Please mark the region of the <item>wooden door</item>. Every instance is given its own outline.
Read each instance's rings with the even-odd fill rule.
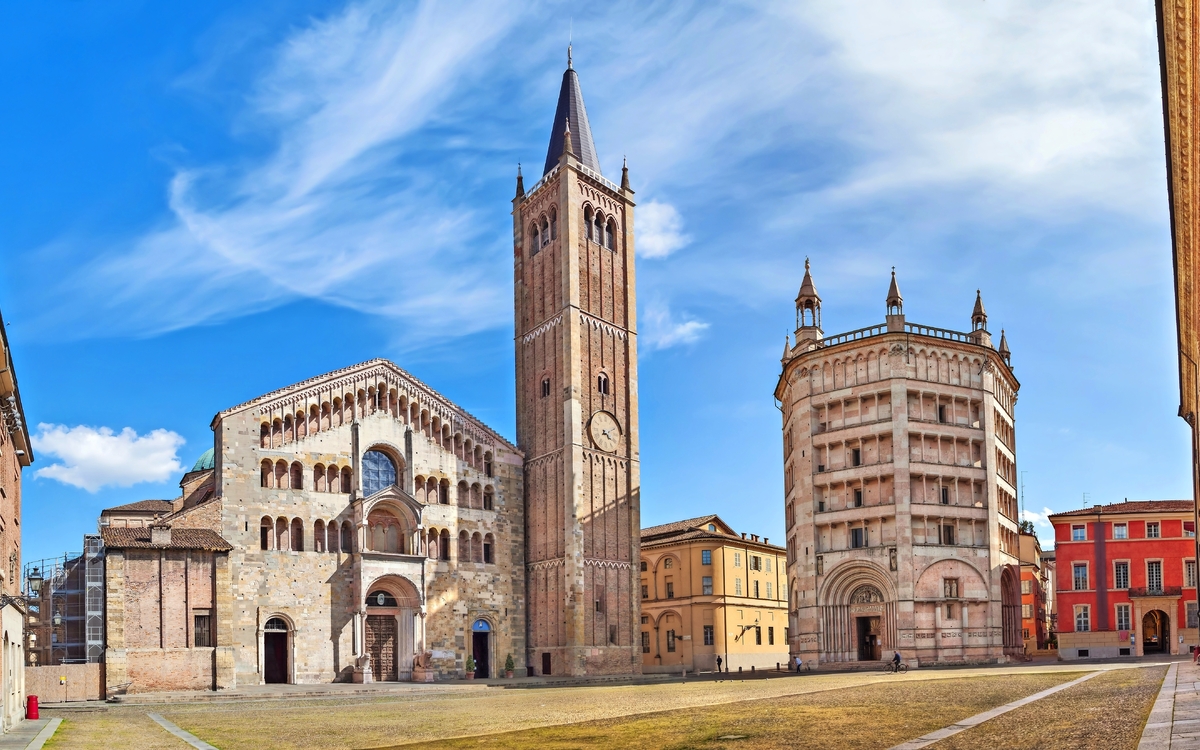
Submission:
[[[370,658],[374,679],[378,681],[394,681],[398,680],[396,656],[397,637],[398,633],[396,617],[392,615],[368,615],[366,623],[366,649]]]

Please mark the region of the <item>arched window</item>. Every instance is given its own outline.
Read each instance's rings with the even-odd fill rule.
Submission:
[[[442,480],[438,486],[439,502],[441,504],[450,505],[449,492],[449,480]]]
[[[482,495],[482,488],[480,484],[474,483],[470,489],[470,507],[478,509],[482,508],[483,504]]]
[[[584,214],[584,222],[585,236],[587,240],[593,240],[593,227],[592,220],[593,214],[591,208],[586,208]]]
[[[294,518],[291,523],[290,529],[290,537],[289,541],[291,550],[296,551],[304,551],[304,525],[300,518]]]
[[[483,542],[483,562],[486,564],[493,564],[495,561],[495,543],[493,535],[490,533],[485,536]]]
[[[494,494],[493,489],[489,486],[484,489],[483,498],[483,509],[488,510],[494,510]]]
[[[551,240],[557,239],[557,230],[556,226],[557,220],[556,210],[552,209],[550,215],[550,224],[549,222],[550,236]]]
[[[269,631],[278,631],[287,632],[289,628],[283,619],[276,617],[268,620],[264,626],[264,630]]]
[[[614,236],[616,232],[615,223],[610,219],[607,225],[605,236],[605,247],[610,250],[615,250],[615,245]]]
[[[313,472],[313,490],[317,492],[327,492],[326,473],[326,467],[322,464],[317,463],[314,467]]]
[[[344,467],[341,469],[340,480],[340,493],[350,493],[352,485],[351,472],[350,467]]]
[[[470,542],[468,534],[465,530],[460,532],[458,537],[457,560],[460,564],[471,561]]]
[[[604,226],[602,216],[597,212],[594,223],[594,236],[596,244],[603,246],[605,244],[604,235]]]
[[[288,538],[288,522],[286,518],[281,517],[276,520],[275,527],[275,550],[285,550],[289,549]]]
[[[341,525],[341,539],[340,548],[342,552],[348,554],[352,553],[354,548],[353,541],[353,532],[352,527],[349,521],[344,521]]]
[[[329,552],[336,553],[340,551],[339,540],[339,524],[335,521],[330,521],[326,528],[327,544],[327,549]]]
[[[271,439],[271,426],[266,422],[262,422],[260,430],[260,447],[265,448],[269,448]]]
[[[541,245],[544,246],[549,244],[551,240],[550,226],[548,220],[543,216],[542,222],[541,241]]]
[[[438,483],[436,478],[430,477],[426,482],[426,490],[427,504],[437,504],[440,502],[439,497]]]
[[[457,486],[457,505],[460,507],[469,507],[469,489],[467,484],[465,481],[461,481]]]
[[[276,462],[274,473],[273,486],[277,488],[287,488],[287,482],[288,466],[286,462],[281,459]]]
[[[263,550],[268,550],[272,548],[273,531],[274,523],[270,516],[265,516],[261,519],[260,526],[260,548]]]
[[[542,385],[541,392],[542,397],[549,397],[551,393],[551,382],[549,378],[544,378],[541,385]]]
[[[284,432],[284,442],[287,443],[294,442],[294,423],[291,415],[285,415],[283,424]]]
[[[472,561],[478,563],[483,563],[483,541],[482,536],[479,532],[475,532],[472,536],[471,541]]]
[[[483,458],[484,464],[484,471],[486,477],[493,477],[493,455],[490,451],[485,453]]]
[[[281,447],[283,440],[283,423],[279,418],[272,421],[272,439],[271,444],[273,448]]]
[[[531,227],[531,240],[532,238],[531,247],[532,247],[531,254],[535,254],[540,250],[541,244],[539,228],[536,220]]]
[[[298,462],[293,462],[291,466],[290,489],[299,490],[303,489],[303,470],[302,465]]]
[[[373,450],[368,450],[363,454],[362,471],[363,493],[365,497],[369,497],[380,491],[397,483],[397,473],[395,465],[389,456],[382,452]]]
[[[440,533],[439,538],[439,560],[448,561],[451,559],[450,550],[450,539],[448,530],[443,529]]]
[[[318,432],[321,428],[320,411],[318,406],[314,404],[310,409],[308,431],[309,435]]]
[[[314,552],[326,552],[326,542],[325,525],[323,520],[318,519],[314,525]]]
[[[431,559],[435,560],[439,559],[439,554],[438,531],[431,528],[428,533],[427,552],[427,556]]]
[[[261,463],[261,487],[268,488],[272,486],[273,468],[272,462],[268,459],[264,459]]]
[[[333,493],[340,492],[340,473],[337,467],[331,464],[327,469],[327,491]]]
[[[400,520],[390,513],[380,510],[376,510],[369,513],[368,520],[370,548],[377,552],[402,553],[408,552],[405,548],[407,535]]]
[[[669,557],[664,560],[663,566],[665,569],[669,569],[673,568],[673,559]]]
[[[597,378],[597,387],[599,392],[603,395],[609,395],[609,381],[608,376],[604,373],[600,373]]]

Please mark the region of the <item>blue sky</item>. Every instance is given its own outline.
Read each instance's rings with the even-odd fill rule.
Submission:
[[[514,434],[510,200],[518,161],[532,181],[544,156],[570,36],[603,169],[613,177],[627,156],[638,202],[643,520],[647,525],[716,511],[738,529],[783,539],[780,417],[771,397],[805,257],[811,258],[829,335],[882,321],[889,268],[895,264],[910,321],[967,329],[976,287],[982,289],[993,330],[1006,329],[1022,386],[1017,411],[1018,461],[1032,515],[1098,502],[1190,496],[1187,429],[1178,417],[1170,252],[1153,4],[1148,0],[1065,2],[943,0],[779,3],[530,3],[293,2],[166,4],[110,2],[13,5],[0,26],[0,67],[8,105],[0,126],[0,296],[38,454],[25,476],[25,559],[77,550],[101,508],[138,499],[174,497],[180,473],[211,443],[210,420],[218,410],[322,372],[379,356],[391,358],[511,438]]]

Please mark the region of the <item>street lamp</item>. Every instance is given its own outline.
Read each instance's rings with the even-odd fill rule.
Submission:
[[[53,625],[56,627],[61,626],[62,622],[62,616],[61,611],[56,611],[53,616]]]
[[[27,581],[30,592],[35,596],[39,595],[43,580],[39,567],[34,567],[31,572],[27,575]]]

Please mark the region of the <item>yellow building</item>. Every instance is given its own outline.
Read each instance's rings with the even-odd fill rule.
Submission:
[[[738,534],[715,514],[643,529],[641,533],[641,647],[643,672],[713,671],[718,657],[728,669],[771,668],[787,662],[786,550],[754,535]]]

